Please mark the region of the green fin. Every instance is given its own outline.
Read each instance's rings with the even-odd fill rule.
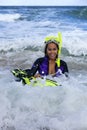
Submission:
[[[33,87],[38,86],[42,87],[47,86],[54,87],[59,86],[61,85],[56,82],[56,81],[49,79],[45,79],[45,80],[42,78],[38,78],[40,79],[32,77],[29,78],[27,74],[24,70],[19,69],[15,69],[11,71],[15,77],[19,78],[20,80],[21,78],[20,82],[22,79],[22,83],[25,84],[33,86]]]
[[[23,70],[19,69],[15,69],[10,72],[12,72],[14,76],[18,77],[19,78],[28,76],[27,75],[27,73]]]

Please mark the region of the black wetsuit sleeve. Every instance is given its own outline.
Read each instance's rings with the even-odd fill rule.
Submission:
[[[38,70],[40,65],[43,60],[43,58],[38,58],[34,63],[31,69],[24,70],[27,72],[27,73],[29,77],[36,75],[35,74]]]
[[[63,68],[63,69],[62,73],[66,75],[65,76],[69,77],[68,76],[68,72],[69,73],[68,67],[65,61],[61,60],[61,62],[60,63]]]

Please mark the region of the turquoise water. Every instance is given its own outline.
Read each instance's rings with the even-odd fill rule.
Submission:
[[[86,118],[87,112],[87,14],[87,7],[56,7],[31,7],[27,6],[23,7],[24,6],[16,7],[6,7],[2,6],[4,7],[0,7],[0,107],[0,129],[3,130],[87,130],[87,116]],[[63,44],[61,58],[67,62],[69,69],[70,75],[68,80],[63,75],[59,78],[54,79],[63,85],[55,88],[48,87],[40,88],[40,86],[35,88],[27,85],[23,86],[21,82],[16,82],[12,74],[11,75],[11,70],[15,68],[19,68],[23,69],[30,68],[34,61],[39,57],[44,56],[44,37],[51,35],[57,35],[58,31],[62,33],[63,40]]]

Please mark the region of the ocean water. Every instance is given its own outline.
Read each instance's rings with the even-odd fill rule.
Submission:
[[[67,7],[69,6],[61,7],[40,7],[18,6],[20,7],[14,6],[1,6],[0,9],[0,130],[87,130],[87,70],[87,6],[77,7]],[[67,62],[69,70],[69,77],[67,80],[63,75],[59,78],[54,79],[63,85],[54,88],[50,87],[46,87],[42,88],[39,86],[34,88],[34,87],[26,85],[25,86],[20,82],[16,82],[13,75],[11,74],[11,70],[15,68],[19,68],[24,69],[30,68],[35,60],[40,57],[44,55],[44,37],[51,35],[57,35],[59,31],[62,33],[63,41],[61,58]]]

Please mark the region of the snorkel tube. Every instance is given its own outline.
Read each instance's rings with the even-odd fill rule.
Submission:
[[[60,57],[62,46],[62,35],[59,31],[58,34],[58,38],[59,44],[58,57],[56,60],[57,66],[60,67]]]

